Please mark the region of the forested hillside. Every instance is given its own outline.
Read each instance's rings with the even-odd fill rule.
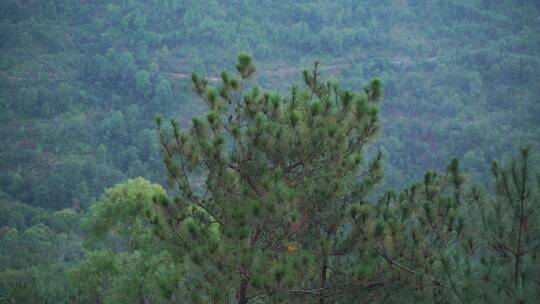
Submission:
[[[198,110],[190,95],[187,75],[194,70],[217,76],[223,67],[231,66],[238,51],[249,51],[259,62],[258,81],[276,87],[297,76],[315,60],[321,60],[323,73],[340,78],[344,86],[355,88],[372,76],[384,79],[386,100],[383,106],[384,131],[380,144],[386,152],[387,184],[401,188],[430,168],[440,168],[452,155],[462,158],[470,169],[483,177],[492,160],[513,150],[516,144],[539,140],[540,24],[539,13],[534,1],[354,1],[276,3],[272,1],[130,1],[5,1],[1,2],[1,130],[1,190],[16,200],[35,206],[54,208],[86,206],[106,188],[126,178],[140,176],[159,182],[162,172],[151,120],[156,113],[173,114],[186,121]]]
[[[218,193],[223,204],[231,203],[223,189],[201,181],[199,177],[218,169],[197,167],[200,157],[178,147],[167,156],[167,140],[180,137],[174,132],[198,127],[194,117],[202,115],[212,129],[213,112],[222,113],[222,107],[198,99],[228,100],[225,91],[230,90],[253,97],[255,112],[236,112],[239,121],[253,115],[243,126],[267,119],[286,126],[287,134],[294,134],[293,121],[307,129],[311,122],[304,113],[327,113],[313,105],[330,98],[346,104],[345,91],[355,102],[365,97],[367,106],[350,111],[376,117],[377,136],[365,130],[370,143],[360,155],[339,154],[341,146],[326,137],[304,132],[296,150],[287,146],[292,143],[271,132],[265,138],[294,163],[279,163],[283,170],[303,161],[290,172],[262,166],[242,168],[264,180],[257,172],[273,172],[288,181],[297,179],[308,192],[325,183],[317,179],[302,179],[312,161],[308,139],[335,146],[336,159],[351,157],[367,167],[373,176],[354,189],[353,171],[338,172],[327,162],[322,172],[339,180],[335,196],[357,195],[355,203],[342,209],[352,212],[342,228],[328,233],[328,243],[342,247],[339,233],[354,233],[389,248],[384,255],[372,245],[357,252],[353,243],[325,284],[373,284],[374,293],[344,293],[342,298],[316,293],[306,295],[314,301],[328,296],[328,303],[345,303],[359,296],[392,303],[399,299],[392,286],[406,288],[405,303],[419,300],[459,303],[495,300],[496,294],[483,295],[471,285],[477,273],[513,273],[503,279],[515,282],[511,291],[501,287],[497,290],[519,294],[510,300],[534,298],[538,286],[528,280],[538,272],[537,250],[538,216],[526,203],[539,204],[534,156],[540,144],[540,3],[534,0],[361,0],[315,1],[219,0],[200,1],[180,0],[148,1],[2,0],[0,6],[0,303],[165,303],[189,296],[192,303],[228,302],[212,291],[231,288],[211,280],[230,280],[238,286],[247,279],[224,263],[243,264],[243,260],[223,259],[224,254],[239,254],[236,240],[247,238],[243,218],[235,209],[216,213],[234,223],[228,232],[211,211],[192,202],[188,207],[167,209],[175,199],[185,200],[186,186],[174,179],[178,168],[195,169],[193,194]],[[300,262],[264,250],[253,259],[278,261],[247,270],[280,276],[277,283],[266,277],[250,278],[249,287],[262,293],[253,301],[305,301],[303,297],[277,295],[281,289],[306,290],[327,288],[288,271]],[[289,252],[303,247],[306,276],[317,272],[324,252],[311,245],[313,234],[292,240],[266,208],[247,227],[272,226]],[[298,116],[293,107],[287,122],[281,118],[254,116],[258,110],[270,116],[269,103],[294,99],[291,87],[296,86],[307,111]],[[222,272],[195,287],[208,292],[202,297],[177,285],[205,278],[209,265],[195,261],[205,255]],[[305,209],[294,194],[301,185],[271,186],[254,184],[276,194],[270,201],[288,200]],[[509,216],[498,203],[506,200],[522,214],[496,237],[494,219]],[[340,114],[344,108],[334,104],[322,128],[356,128]],[[309,220],[306,211],[280,207],[291,226]],[[244,81],[240,67],[251,67],[243,53],[252,54],[257,70],[244,78],[249,87],[239,87],[234,78]],[[388,275],[396,264],[414,267],[404,271],[412,279],[406,284]],[[333,93],[321,89],[317,76],[336,84]],[[242,140],[269,155],[247,132]],[[493,233],[495,240],[487,245],[481,242],[480,233]],[[313,67],[319,61],[315,81],[302,71]],[[373,79],[384,88],[384,96],[374,96]],[[161,226],[168,221],[183,222],[171,232]],[[426,279],[447,289],[422,289]],[[190,158],[194,165],[178,164],[173,156]],[[492,161],[501,160],[503,164],[517,158],[506,167],[492,168]],[[421,240],[397,236],[398,227]],[[247,193],[252,208],[261,193]],[[529,238],[521,242],[521,227],[529,227]],[[196,253],[178,250],[176,245],[199,248]],[[192,237],[198,241],[179,240],[166,234]],[[157,113],[164,117],[163,128],[153,120]],[[499,262],[502,255],[516,258],[513,263]],[[195,71],[207,77],[205,82],[190,74]],[[210,148],[202,144],[193,148],[199,153]],[[427,211],[426,199],[439,207]],[[470,239],[471,248],[456,248]],[[448,262],[444,254],[462,257]],[[419,251],[426,257],[420,261],[413,258]],[[526,269],[521,277],[510,269]],[[482,230],[469,224],[482,221]],[[261,94],[248,91],[260,85]],[[236,69],[240,75],[222,74]],[[528,171],[515,164],[526,162]],[[351,267],[354,273],[338,272]],[[368,228],[358,226],[361,218]],[[456,235],[457,226],[466,227]],[[432,223],[428,232],[423,223]]]

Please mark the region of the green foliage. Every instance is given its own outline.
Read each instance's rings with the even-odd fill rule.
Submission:
[[[235,302],[241,264],[250,272],[248,294],[259,289],[263,294],[250,301],[315,302],[320,293],[328,293],[327,302],[468,302],[532,302],[538,289],[538,189],[531,152],[508,164],[494,167],[494,190],[479,190],[489,183],[489,163],[498,158],[506,159],[517,142],[539,144],[540,78],[538,1],[469,1],[465,0],[401,1],[179,1],[30,1],[4,0],[0,6],[0,265],[0,303],[67,303],[93,301],[116,303]],[[380,184],[381,159],[374,151],[356,151],[344,159],[334,157],[343,151],[342,121],[347,126],[356,114],[360,130],[380,114],[384,129],[374,145],[385,153],[385,179]],[[83,218],[85,232],[79,228],[80,216],[108,187],[140,176],[164,186],[164,168],[181,177],[181,168],[188,168],[190,195],[181,199],[168,199],[160,187],[136,178],[111,190]],[[169,139],[178,137],[182,150],[170,141],[171,154],[185,155],[190,161],[179,165],[177,158],[163,165],[151,119],[156,111],[175,118],[174,123],[159,122]],[[229,159],[248,171],[264,200],[256,195],[243,174],[212,165],[228,158],[234,150],[255,153],[249,158]],[[267,235],[278,235],[269,247],[243,252],[254,226],[264,222]],[[303,86],[287,91],[298,71],[318,59],[317,71],[340,79],[342,88],[306,71]],[[204,196],[208,188],[221,194],[200,203],[234,206],[213,214],[189,202]],[[343,224],[328,235],[304,226],[343,217]],[[292,163],[318,161],[318,166],[266,171],[268,166],[287,159]],[[328,259],[327,290],[321,292],[320,273],[325,252],[349,252]],[[339,210],[328,210],[326,204],[352,190],[355,199]],[[251,57],[242,52],[234,73],[217,73],[241,51],[253,53],[258,63],[256,71]],[[201,106],[188,93],[190,70],[202,71],[207,78],[193,74],[191,79],[198,97],[208,101]],[[369,172],[352,181],[349,175],[338,175],[352,168]],[[382,98],[381,81],[368,79],[376,75],[383,78],[385,103],[376,107],[372,100]],[[228,119],[240,104],[244,125]],[[230,229],[218,223],[220,212],[229,215]],[[456,160],[445,168],[445,162],[453,157],[463,160],[466,178]],[[375,186],[388,192],[373,204]],[[238,193],[227,193],[219,183],[242,188]],[[95,257],[104,257],[112,268],[106,271]],[[84,290],[85,275],[94,285],[93,290]],[[221,174],[210,178],[203,166]],[[429,169],[422,182],[407,187]],[[328,175],[300,174],[316,169]],[[83,242],[89,251],[86,260],[75,266],[84,257]],[[185,132],[198,114],[193,123],[196,134]],[[303,288],[271,293],[277,288]],[[315,156],[325,145],[330,152]],[[229,194],[245,198],[229,201]],[[169,209],[176,219],[161,213]],[[279,92],[269,94],[258,86]]]
[[[89,240],[96,239],[96,240],[103,239],[108,233],[114,233],[115,237],[119,239],[129,239],[129,243],[136,247],[138,242],[144,242],[149,233],[147,225],[146,213],[150,210],[153,200],[161,200],[166,199],[166,194],[163,188],[157,184],[153,184],[142,178],[138,178],[129,180],[106,191],[103,199],[93,204],[89,210],[82,224],[90,234]]]
[[[190,290],[207,301],[227,302],[236,297],[239,303],[247,303],[249,299],[296,298],[295,289],[307,290],[317,287],[322,291],[310,295],[323,300],[333,291],[333,284],[351,279],[347,274],[339,274],[348,265],[340,263],[351,255],[353,249],[361,240],[344,236],[353,219],[345,216],[344,209],[358,201],[365,201],[371,189],[381,178],[380,152],[363,170],[360,154],[380,129],[377,104],[383,94],[380,80],[371,81],[362,94],[343,90],[336,84],[322,81],[317,63],[312,72],[304,72],[305,87],[294,87],[288,96],[262,91],[248,82],[256,70],[250,57],[242,53],[238,58],[237,75],[222,72],[222,85],[216,89],[209,86],[204,78],[194,74],[192,78],[194,90],[209,109],[205,119],[195,119],[190,130],[180,129],[175,120],[167,127],[159,115],[156,120],[170,186],[179,193],[172,202],[157,204],[161,214],[153,223],[160,238],[179,246],[178,253],[187,256],[195,273],[211,273],[190,284],[196,287]],[[216,289],[224,291],[213,296]],[[242,86],[233,85],[238,80]],[[215,227],[221,232],[216,236]]]
[[[382,195],[377,203],[369,203],[369,193],[381,178],[381,156],[380,152],[362,169],[362,148],[377,132],[379,124],[376,102],[382,95],[380,80],[375,80],[365,86],[363,93],[353,93],[321,80],[317,64],[312,72],[304,72],[305,88],[293,87],[288,97],[264,92],[247,82],[242,60],[251,66],[252,62],[240,57],[237,76],[244,86],[234,89],[230,83],[235,77],[223,72],[221,87],[216,90],[197,74],[192,77],[195,91],[210,109],[205,119],[195,119],[190,130],[181,130],[173,119],[168,127],[159,115],[156,120],[170,186],[179,194],[173,201],[157,205],[161,210],[160,215],[153,223],[157,228],[157,235],[169,243],[178,244],[178,253],[186,255],[196,273],[212,273],[193,282],[192,298],[202,301],[246,303],[259,300],[307,302],[314,298],[321,303],[341,303],[366,299],[366,303],[390,301],[394,302],[503,303],[511,302],[528,303],[537,297],[538,283],[538,230],[535,211],[539,185],[530,162],[530,148],[522,149],[519,161],[512,161],[505,170],[494,164],[495,192],[484,196],[463,175],[457,157],[451,160],[444,174],[429,170],[422,180],[399,194],[389,192]],[[218,225],[221,237],[217,240],[210,230]],[[217,289],[225,291],[216,298],[211,293]],[[176,220],[182,221],[185,227],[178,227]]]
[[[424,171],[443,167],[450,157],[467,157],[475,166],[473,174],[487,184],[489,177],[488,164],[499,156],[510,153],[514,142],[538,142],[539,88],[540,75],[538,6],[535,1],[396,1],[303,1],[274,3],[262,1],[160,1],[43,1],[39,3],[4,0],[0,16],[0,113],[1,125],[0,188],[15,199],[36,206],[55,209],[88,207],[107,188],[126,179],[142,176],[155,182],[164,183],[156,140],[145,135],[153,132],[150,118],[157,112],[176,116],[183,127],[202,110],[187,92],[189,72],[195,69],[210,75],[210,83],[217,81],[222,66],[233,64],[232,59],[241,50],[254,54],[259,64],[258,82],[266,87],[279,88],[291,82],[299,70],[317,59],[321,62],[320,70],[341,78],[342,85],[358,90],[373,76],[384,78],[387,103],[381,106],[385,128],[378,143],[387,153],[385,189],[402,188],[420,177]],[[124,126],[118,129],[109,118],[119,112],[124,116]],[[235,79],[229,85],[236,87],[241,84]]]
[[[392,271],[388,279],[398,281],[402,289],[407,287],[414,291],[411,295],[415,301],[461,303],[534,303],[538,297],[539,283],[537,279],[540,269],[537,257],[539,252],[538,242],[540,235],[537,212],[540,187],[529,147],[521,148],[519,157],[502,167],[496,162],[493,166],[494,191],[486,192],[466,181],[456,158],[451,161],[445,174],[441,175],[434,172],[427,172],[423,183],[417,183],[397,196],[391,193],[384,195],[371,213],[380,218],[375,227],[374,234],[381,241],[373,250],[382,257],[380,263],[388,265]],[[369,230],[364,230],[364,234],[368,237]]]
[[[75,288],[79,290],[78,297],[78,302],[99,303],[103,302],[104,295],[111,286],[112,277],[120,271],[116,266],[114,254],[109,251],[98,251],[85,254],[85,259],[70,271],[70,280]]]
[[[540,274],[540,263],[538,259],[540,248],[537,244],[540,240],[540,218],[538,214],[538,205],[540,197],[540,176],[535,169],[530,147],[521,147],[519,157],[501,166],[497,161],[493,163],[492,171],[494,179],[494,196],[481,195],[477,192],[472,193],[473,200],[480,205],[482,223],[483,245],[490,250],[482,260],[482,280],[493,283],[497,293],[492,290],[484,291],[482,296],[498,301],[507,302],[533,303],[540,296],[537,279]]]
[[[9,200],[4,198],[0,198],[0,227],[4,227],[19,228],[27,227],[30,223],[31,219],[37,215],[40,211],[27,205],[21,203],[9,201]]]
[[[79,264],[69,270],[69,277],[75,292],[74,297],[78,303],[131,303],[149,301],[166,302],[181,296],[178,290],[178,286],[184,272],[183,257],[172,255],[169,251],[170,244],[165,244],[154,237],[150,223],[155,217],[153,204],[166,201],[167,195],[162,187],[141,178],[136,178],[117,185],[105,192],[103,199],[93,204],[83,220],[82,225],[89,234],[86,240],[86,247],[91,250]]]
[[[79,234],[78,223],[78,215],[72,210],[62,210],[55,212],[48,212],[19,203],[6,201],[0,201],[1,216],[0,231],[0,303],[42,303],[46,302],[67,303],[70,293],[69,282],[67,276],[67,267],[78,261],[83,252],[80,243],[82,238]]]

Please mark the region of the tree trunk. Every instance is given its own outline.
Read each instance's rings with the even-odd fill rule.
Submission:
[[[320,280],[320,286],[321,290],[319,296],[319,304],[323,304],[325,303],[324,294],[324,289],[326,286],[326,280],[328,265],[328,259],[325,257],[323,261],[322,266]]]
[[[240,287],[238,293],[238,304],[247,304],[248,302],[247,291],[249,282],[247,277],[244,277],[241,282]],[[260,227],[257,227],[254,232],[250,238],[249,243],[250,247],[253,247],[259,239],[261,231]]]
[[[238,296],[238,304],[246,304],[248,303],[247,292],[248,283],[247,279],[243,279],[240,285]]]

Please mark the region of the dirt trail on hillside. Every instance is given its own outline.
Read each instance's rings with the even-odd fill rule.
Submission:
[[[297,67],[293,67],[289,68],[280,68],[272,70],[266,70],[258,71],[259,75],[275,77],[286,75],[292,73],[300,73],[304,69]],[[335,65],[320,66],[319,69],[325,71],[336,72],[340,71],[338,70],[346,65],[344,64],[333,64]],[[166,74],[178,79],[187,78],[191,78],[191,73],[177,72],[170,72]],[[211,75],[206,77],[209,81],[216,82],[220,81],[222,79],[217,75]]]

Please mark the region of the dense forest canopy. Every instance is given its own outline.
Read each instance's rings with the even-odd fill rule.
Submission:
[[[540,4],[534,0],[450,0],[273,1],[259,0],[223,1],[144,1],[2,0],[0,12],[0,303],[161,303],[189,301],[206,303],[242,300],[240,286],[246,286],[243,299],[255,303],[286,301],[348,302],[357,298],[381,302],[515,303],[538,298],[539,188],[536,156],[540,139]],[[271,140],[275,130],[265,135],[284,159],[270,167],[231,155],[239,174],[237,181],[216,166],[201,166],[193,151],[175,148],[167,153],[167,142],[200,123],[212,132],[215,115],[237,117],[249,131],[237,138],[264,159],[272,154],[257,142],[258,123],[282,130],[288,136],[298,131],[302,138],[293,149],[286,136]],[[340,128],[356,125],[340,114],[348,101],[366,100],[352,112],[376,118],[377,133],[366,133],[366,147],[349,156],[337,141],[306,132],[333,128],[345,138],[354,137]],[[274,174],[284,181],[269,188],[274,202],[288,197],[295,204],[276,208],[285,219],[261,211],[245,222],[240,208],[256,208],[264,183]],[[230,153],[235,132],[223,137],[201,136],[212,145],[193,145],[197,136],[185,138],[197,153]],[[292,226],[318,218],[331,228],[320,248],[312,244],[320,231],[311,226],[292,240],[284,237]],[[260,226],[275,231],[262,237],[281,241],[270,250],[255,242],[248,258],[236,251]],[[237,206],[223,185],[245,192],[247,206],[215,210],[208,200],[192,200],[206,191],[219,197],[219,204]],[[244,112],[203,101],[213,99],[224,105],[228,94],[247,96],[255,110]],[[335,153],[333,161],[311,157],[318,139]],[[328,201],[346,201],[340,221],[320,200],[327,195]],[[338,159],[357,159],[359,168],[341,171],[332,167]],[[302,177],[315,167],[336,184]],[[280,111],[292,112],[280,118],[267,116],[277,99]],[[302,102],[301,111],[291,106],[293,86]],[[190,192],[177,170],[190,169]],[[255,194],[245,189],[254,185],[242,184],[247,173],[253,175]],[[327,99],[336,99],[328,113],[320,109]],[[307,112],[325,122],[314,128]],[[328,252],[347,247],[339,259]],[[160,112],[164,120],[156,127],[153,117]],[[321,264],[330,267],[321,282]],[[184,156],[193,164],[173,164]],[[491,287],[479,291],[478,280]],[[284,173],[279,170],[299,163],[303,163]],[[301,187],[307,193],[301,198],[295,194]],[[176,220],[178,225],[165,229],[164,225]],[[228,220],[217,225],[218,215]],[[299,276],[295,267],[306,267]],[[245,275],[260,272],[260,278]],[[221,156],[212,161],[226,163]],[[202,255],[212,263],[200,262]]]
[[[194,70],[218,76],[221,69],[231,66],[240,50],[250,52],[259,63],[258,81],[275,88],[293,79],[315,60],[321,60],[323,72],[339,78],[344,86],[356,89],[369,78],[380,77],[385,83],[386,103],[382,106],[384,129],[380,143],[387,155],[387,185],[400,188],[421,176],[426,169],[440,168],[453,156],[461,157],[477,177],[486,177],[490,161],[512,151],[516,143],[538,141],[540,46],[538,10],[534,1],[298,1],[291,3],[268,1],[156,1],[2,1],[1,22],[1,78],[2,152],[2,191],[15,199],[34,206],[57,208],[88,205],[106,188],[126,178],[140,176],[159,182],[162,172],[151,120],[155,113],[175,115],[185,122],[198,110],[189,91],[189,74]]]

